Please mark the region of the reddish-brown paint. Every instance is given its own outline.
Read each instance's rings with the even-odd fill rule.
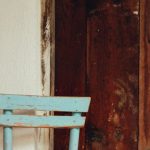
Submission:
[[[134,15],[134,11],[138,11],[137,9],[135,10],[131,7],[127,7],[129,4],[121,2],[115,3],[108,1],[103,1],[91,9],[89,9],[88,24],[88,54],[87,58],[88,78],[88,94],[92,97],[92,101],[90,111],[88,114],[88,120],[86,133],[87,135],[87,149],[92,150],[136,150],[138,143],[138,68],[139,48],[139,44],[138,15]]]
[[[56,10],[56,47],[55,51],[56,55],[55,57],[56,61],[55,68],[56,68],[55,77],[55,95],[60,96],[81,96],[85,95],[85,89],[86,81],[85,83],[86,69],[85,71],[86,61],[86,7],[85,0],[56,0],[55,2],[56,7],[55,12]],[[64,131],[62,130],[55,130],[55,150],[66,150],[68,149],[69,141],[69,130]],[[84,136],[82,136],[81,140],[79,141],[83,140]],[[83,132],[80,133],[83,134]]]
[[[55,95],[83,95],[85,94],[92,97],[92,100],[90,110],[86,124],[86,136],[84,142],[84,144],[80,145],[80,149],[93,150],[137,150],[138,142],[138,77],[139,45],[139,31],[138,0],[88,0],[86,6],[87,14],[85,14],[85,2],[81,1],[66,0],[61,2],[57,0],[56,3],[56,70]],[[66,150],[68,142],[68,134],[61,135],[65,133],[57,130],[55,138],[55,150]],[[85,19],[87,15],[87,39],[85,30],[86,26]],[[77,36],[78,31],[82,33],[82,36]],[[86,38],[87,40],[87,49],[85,52],[86,46]],[[87,61],[85,66],[85,57]]]

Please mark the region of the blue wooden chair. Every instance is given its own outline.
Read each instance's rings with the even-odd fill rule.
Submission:
[[[90,98],[86,97],[45,97],[29,96],[7,95],[0,95],[0,107],[3,111],[3,113],[0,117],[0,125],[4,127],[3,131],[4,139],[3,137],[4,145],[4,150],[12,150],[13,145],[12,132],[12,127],[26,127],[37,128],[35,127],[44,128],[71,128],[70,135],[69,150],[77,150],[78,148],[79,138],[80,128],[84,126],[85,121],[85,117],[82,117],[81,114],[83,112],[88,112],[90,102]],[[19,115],[15,115],[13,114],[13,110],[33,110],[38,111],[36,110],[47,111],[51,111],[68,112],[72,112],[72,116],[37,116]]]

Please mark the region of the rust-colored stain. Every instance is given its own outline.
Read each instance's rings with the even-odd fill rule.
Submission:
[[[13,125],[15,126],[19,126],[17,127],[21,126],[19,127],[24,126],[24,124],[19,122],[18,122]]]

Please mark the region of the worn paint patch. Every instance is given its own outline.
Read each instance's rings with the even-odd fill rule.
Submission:
[[[118,108],[119,110],[124,109],[127,104],[129,107],[129,108],[133,114],[136,114],[138,111],[138,106],[134,104],[134,98],[135,100],[134,94],[133,87],[134,86],[136,89],[139,87],[137,87],[138,85],[138,79],[136,75],[128,75],[128,81],[126,82],[122,81],[124,80],[118,79],[114,82],[114,83],[117,88],[115,91],[115,93],[119,98],[118,104]],[[132,86],[129,86],[132,84],[133,85],[133,86]]]
[[[54,62],[50,58],[54,56],[55,55],[51,53],[53,52],[54,54],[54,45],[52,45],[54,38],[52,34],[52,30],[54,30],[54,26],[52,22],[54,22],[54,17],[51,16],[53,16],[55,7],[54,6],[54,0],[41,0],[41,71],[42,77],[41,75],[42,91],[42,95],[44,96],[48,96],[53,93],[51,89],[52,84],[55,84],[53,83],[54,75],[50,72],[54,72],[54,70],[51,70],[51,65],[54,66]],[[36,149],[40,150],[44,149],[46,150],[53,149],[53,130],[51,129],[37,129],[36,139],[38,140],[35,142],[39,144],[36,144]],[[35,113],[37,114],[41,114],[45,116],[49,115],[49,112],[41,112],[39,111]],[[50,78],[53,77],[53,79]],[[53,81],[52,83],[50,82]]]
[[[41,61],[42,77],[42,91],[43,95],[49,95],[50,91],[50,0],[41,0],[42,13],[41,20]]]

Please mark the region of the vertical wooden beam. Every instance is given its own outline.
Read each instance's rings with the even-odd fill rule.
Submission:
[[[86,67],[85,69],[86,63],[86,0],[56,0],[56,58],[56,73],[55,78],[56,76],[55,85],[55,95],[60,96],[81,96],[85,95],[86,75]],[[68,149],[69,141],[69,131],[59,130],[56,129],[55,134],[55,149],[58,150],[66,150]],[[84,148],[84,136],[81,137],[80,144],[79,149]],[[85,132],[81,131],[81,135],[85,134],[83,133]]]
[[[136,150],[138,147],[138,93],[139,49],[139,31],[138,0],[128,1],[130,0],[105,0],[101,1],[95,0],[88,0],[88,46],[87,65],[88,93],[92,98],[90,111],[88,114],[88,121],[86,131],[86,140],[87,142],[86,149],[91,150],[109,150],[113,149],[118,150]]]
[[[54,95],[54,81],[55,57],[55,1],[53,0],[41,0],[41,59],[42,83],[42,94],[43,96],[47,96]],[[36,129],[36,138],[35,136],[36,142],[36,150],[45,150],[54,149],[53,140],[53,129]],[[54,113],[50,112],[36,112],[37,114],[44,115],[49,115],[49,113],[52,115]]]
[[[144,96],[145,94],[145,68],[146,70],[145,65],[145,55],[146,57],[145,52],[145,31],[144,33],[145,29],[145,0],[141,0],[140,5],[140,61],[139,76],[140,74],[139,79],[139,150],[144,150],[145,146],[146,148],[146,141],[144,129],[145,130],[144,124],[145,126],[144,117],[144,101],[146,100],[144,100],[146,96]]]
[[[139,84],[140,92],[140,98],[139,111],[140,109],[139,116],[139,150],[146,150],[150,149],[150,116],[149,118],[150,110],[150,76],[149,78],[150,70],[150,2],[147,0],[141,0],[140,3],[140,72],[139,70],[140,76],[140,86]]]

